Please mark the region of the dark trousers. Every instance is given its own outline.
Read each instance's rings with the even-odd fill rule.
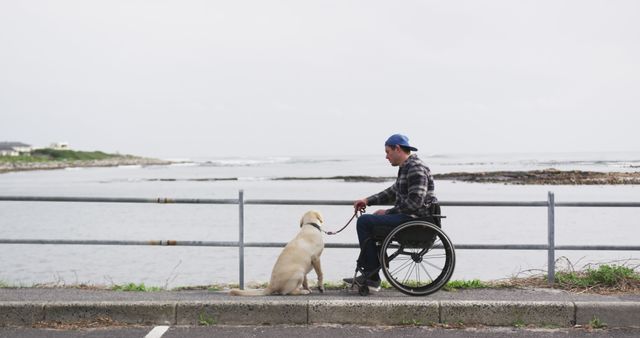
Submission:
[[[403,214],[373,215],[374,214],[364,214],[358,218],[357,225],[357,231],[360,249],[361,249],[359,264],[363,269],[366,276],[373,274],[371,278],[375,280],[379,280],[379,276],[376,272],[380,267],[378,256],[378,251],[375,245],[375,240],[367,240],[373,236],[373,227],[388,227],[390,232],[390,230],[407,221],[413,219],[411,216]]]

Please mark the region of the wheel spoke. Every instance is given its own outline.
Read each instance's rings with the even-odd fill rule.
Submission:
[[[417,263],[416,266],[416,283],[419,288],[421,282],[420,273],[420,267],[423,265],[419,263]]]
[[[432,267],[441,271],[445,269],[439,265],[436,265],[430,262],[426,262],[424,263]]]
[[[432,281],[434,280],[433,278],[426,268],[423,264],[420,264],[421,267],[427,275],[431,282]]]
[[[412,263],[412,260],[408,259],[409,260],[406,260],[402,263],[395,267],[393,271],[390,271],[392,275],[394,275],[402,270],[403,270]]]
[[[410,269],[408,269],[407,273],[406,273],[404,278],[402,284],[406,285],[406,284],[410,277],[415,266],[416,265],[412,264],[411,265]],[[411,260],[410,262],[412,262]]]
[[[438,254],[430,255],[423,257],[423,262],[437,269],[443,270],[444,268],[443,267],[446,263],[446,253],[442,253],[444,254]]]

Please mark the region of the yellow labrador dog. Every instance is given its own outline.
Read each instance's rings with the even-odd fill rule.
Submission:
[[[279,256],[273,268],[269,284],[265,290],[246,290],[232,289],[229,294],[233,295],[252,296],[278,294],[304,295],[312,293],[308,286],[307,275],[313,267],[318,278],[318,287],[320,292],[324,292],[323,281],[323,275],[321,267],[320,257],[324,247],[321,227],[323,222],[322,215],[316,211],[308,211],[303,216],[300,222],[300,230],[294,239],[287,244]]]

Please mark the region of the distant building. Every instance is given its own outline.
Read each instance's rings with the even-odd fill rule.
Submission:
[[[30,145],[18,142],[0,142],[0,156],[10,156],[29,155],[33,149]]]
[[[49,148],[58,150],[62,150],[69,149],[69,143],[67,142],[56,142],[51,144]]]

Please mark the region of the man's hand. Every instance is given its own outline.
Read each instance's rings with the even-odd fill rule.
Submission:
[[[354,207],[356,211],[366,208],[367,204],[367,199],[365,198],[363,199],[361,199],[354,202]]]

